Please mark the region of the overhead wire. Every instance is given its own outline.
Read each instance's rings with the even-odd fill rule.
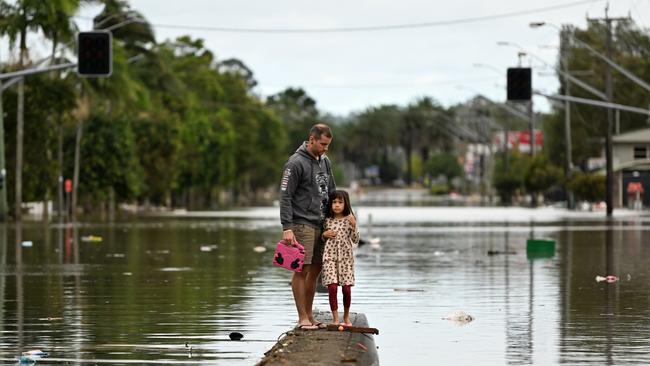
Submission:
[[[606,0],[582,0],[578,1],[531,9],[480,16],[427,22],[398,24],[371,26],[347,27],[317,28],[253,28],[219,27],[155,23],[148,23],[151,25],[158,28],[209,31],[216,32],[249,33],[343,33],[366,32],[412,29],[436,27],[441,26],[463,24],[513,17],[530,14],[534,14],[573,7],[586,4],[592,4],[596,2],[601,2]],[[77,17],[81,19],[89,19],[86,17]]]

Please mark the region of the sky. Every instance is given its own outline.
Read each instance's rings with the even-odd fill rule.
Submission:
[[[154,27],[157,40],[162,41],[184,35],[201,38],[218,59],[239,58],[252,70],[258,83],[255,92],[264,98],[290,87],[301,87],[315,99],[320,110],[342,116],[382,104],[406,105],[423,96],[433,97],[446,107],[465,101],[480,93],[496,101],[505,101],[505,69],[519,64],[518,47],[496,44],[503,41],[517,44],[536,58],[522,56],[520,65],[533,67],[533,87],[548,94],[557,91],[558,83],[552,68],[544,65],[540,59],[553,66],[556,62],[559,40],[558,31],[550,26],[534,29],[529,27],[530,22],[543,21],[557,25],[568,24],[584,28],[589,18],[603,18],[608,1],[550,0],[467,0],[445,1],[417,0],[336,0],[320,1],[276,0],[186,0],[180,1],[130,0],[131,7],[143,14]],[[641,28],[650,27],[650,0],[618,0],[609,2],[609,16],[614,17],[630,16]],[[82,31],[92,27],[90,20],[101,8],[94,6],[83,9],[76,20]],[[336,32],[306,32],[315,29],[345,29],[376,26],[379,30]],[[290,32],[257,32],[217,31],[213,28],[265,30],[303,30]],[[543,96],[534,98],[535,110],[544,112],[551,108]],[[432,26],[381,29],[385,26],[426,23]]]

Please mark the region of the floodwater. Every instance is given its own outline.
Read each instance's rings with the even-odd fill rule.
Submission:
[[[527,365],[580,364],[589,365],[650,364],[650,217],[620,210],[611,222],[605,221],[603,212],[573,213],[553,209],[402,207],[358,207],[362,238],[380,238],[379,246],[364,245],[356,251],[356,285],[352,292],[352,311],[365,312],[371,326],[381,329],[375,339],[382,365]],[[257,362],[283,332],[295,325],[295,312],[289,285],[290,273],[270,265],[274,246],[280,235],[277,207],[149,218],[111,224],[83,222],[75,227],[29,223],[0,227],[0,364],[16,363],[21,352],[39,348],[49,354],[37,363],[100,364],[184,364],[251,365]],[[552,238],[556,243],[554,250],[543,252],[527,251],[527,238]],[[475,320],[465,325],[443,319],[458,310],[471,315]],[[327,293],[317,293],[314,307],[327,312]],[[242,342],[230,341],[228,335],[232,330],[245,334]],[[617,275],[618,282],[596,282],[596,276]]]

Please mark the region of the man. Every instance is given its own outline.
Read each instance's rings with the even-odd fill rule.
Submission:
[[[286,245],[293,245],[295,239],[305,247],[305,258],[302,272],[295,272],[292,279],[292,290],[298,314],[298,328],[308,330],[326,328],[325,324],[317,322],[313,317],[312,308],[316,287],[316,282],[322,267],[322,257],[324,244],[322,236],[322,225],[327,206],[329,193],[336,189],[329,159],[324,155],[327,151],[332,140],[332,131],[326,124],[316,124],[311,128],[307,141],[303,143],[289,159],[284,167],[281,184],[280,199],[280,213],[283,230],[283,238]]]

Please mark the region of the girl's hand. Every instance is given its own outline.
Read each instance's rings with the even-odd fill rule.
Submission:
[[[356,217],[355,219],[354,215],[351,214],[346,217],[352,226],[356,226]]]
[[[333,230],[329,229],[331,230],[326,230],[322,235],[324,239],[328,239],[336,237],[337,233]]]

